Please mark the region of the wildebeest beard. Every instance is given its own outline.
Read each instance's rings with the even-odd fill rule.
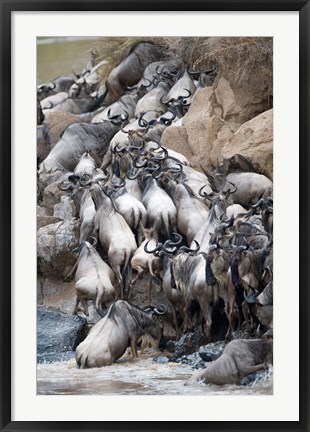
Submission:
[[[204,258],[206,262],[205,269],[205,271],[206,281],[209,286],[215,285],[216,284],[216,280],[213,273],[211,266],[213,259],[210,255],[209,257],[206,253],[201,252],[201,254]]]
[[[238,266],[239,262],[240,262],[240,258],[238,256],[233,258],[232,259],[230,266],[231,268],[231,272],[232,282],[236,289],[241,289],[243,288],[242,281],[240,277]]]
[[[259,257],[258,262],[258,271],[260,276],[262,276],[264,271],[264,266],[266,259],[270,252],[269,250],[264,249]]]

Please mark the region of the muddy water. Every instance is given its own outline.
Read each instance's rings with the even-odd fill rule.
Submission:
[[[77,73],[81,72],[83,68],[86,64],[89,58],[91,49],[98,46],[102,43],[102,39],[90,37],[89,38],[83,37],[42,37],[37,39],[37,84],[41,84],[55,78],[60,75],[65,75],[73,77],[72,69]]]
[[[256,380],[245,386],[238,386],[234,385],[220,386],[199,384],[192,386],[184,386],[185,382],[194,372],[191,366],[177,363],[167,363],[161,364],[153,362],[154,352],[142,354],[138,359],[133,359],[129,351],[114,364],[106,367],[82,370],[78,369],[74,358],[68,361],[48,364],[38,364],[37,369],[37,394],[44,395],[163,395],[272,395],[272,366],[268,371],[258,374]]]

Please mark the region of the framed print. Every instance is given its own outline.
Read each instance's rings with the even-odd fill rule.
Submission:
[[[309,1],[192,2],[148,3],[153,12],[146,12],[142,2],[1,2],[1,115],[2,125],[1,238],[1,430],[235,430],[309,430],[308,208],[309,74]]]

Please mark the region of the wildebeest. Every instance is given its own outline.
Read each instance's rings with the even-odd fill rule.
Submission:
[[[133,86],[140,80],[143,74],[145,67],[150,63],[161,59],[165,48],[163,45],[156,44],[152,42],[144,41],[140,41],[133,45],[129,53],[110,73],[106,81],[106,94],[108,94],[110,99],[110,103],[116,101],[123,93],[127,86]]]
[[[45,115],[49,113],[54,108],[58,105],[60,104],[68,98],[68,93],[64,92],[59,92],[59,93],[49,96],[42,100],[40,103]]]
[[[99,124],[76,123],[71,125],[65,130],[57,144],[53,148],[46,158],[41,164],[39,170],[39,174],[46,173],[60,169],[64,170],[73,171],[84,152],[91,151],[93,155],[97,155],[101,159],[107,150],[111,139],[119,128],[109,122],[104,122]]]
[[[43,113],[41,105],[39,99],[37,99],[37,125],[41,125],[43,122],[45,118],[44,114]]]
[[[111,364],[121,357],[125,353],[126,349],[130,346],[134,357],[138,357],[137,352],[137,345],[140,338],[145,334],[154,339],[157,344],[162,336],[162,327],[157,323],[144,311],[138,307],[123,300],[116,300],[110,307],[106,316],[97,323],[91,330],[87,337],[76,349],[76,361],[79,368],[90,368],[106,366]],[[154,311],[162,315],[163,311],[155,308]]]
[[[135,111],[135,117],[138,118],[142,115],[149,111],[155,111],[161,114],[165,113],[167,109],[164,104],[161,103],[161,98],[167,94],[169,90],[169,86],[164,82],[160,82],[157,86],[141,98],[138,102]]]
[[[116,297],[116,292],[113,285],[114,281],[114,274],[112,270],[102,259],[94,247],[89,242],[85,241],[79,245],[79,255],[76,274],[75,277],[75,286],[77,298],[74,313],[77,314],[79,303],[82,303],[83,311],[87,317],[89,315],[87,301],[91,299],[94,303],[96,310],[101,317],[103,316],[102,306],[113,302]]]
[[[148,298],[150,302],[151,300],[152,278],[155,277],[155,273],[159,270],[160,266],[160,262],[159,257],[150,254],[145,251],[145,245],[149,243],[149,248],[152,248],[156,246],[158,242],[158,236],[154,228],[147,229],[143,227],[143,233],[145,238],[141,244],[136,251],[131,261],[132,269],[137,271],[137,275],[130,283],[130,291],[139,277],[140,279],[144,273],[149,273],[148,292]]]
[[[250,313],[254,321],[257,325],[257,333],[266,333],[266,335],[272,334],[273,328],[273,282],[270,282],[264,289],[261,293],[257,291],[251,296],[245,298],[249,306]]]
[[[197,89],[212,86],[216,77],[218,73],[218,65],[214,65],[212,69],[201,72],[189,71],[189,73],[193,78],[193,79],[197,80]]]
[[[232,384],[240,384],[240,380],[244,377],[258,371],[268,369],[268,363],[273,363],[273,341],[257,339],[248,340],[238,339],[230,342],[225,348],[221,356],[208,366],[207,368],[197,372],[187,381],[187,384],[192,384],[202,382],[206,384],[215,384],[219,385]]]
[[[250,204],[255,204],[261,197],[266,198],[272,196],[273,192],[273,182],[264,175],[252,172],[241,172],[229,173],[226,177],[223,173],[219,172],[214,175],[208,174],[215,190],[219,191],[231,188],[231,183],[233,183],[237,188],[235,192],[231,194],[233,202],[241,205],[246,208],[248,208]]]
[[[127,115],[129,119],[133,118],[137,102],[139,98],[139,94],[137,93],[135,94],[126,94],[121,97],[115,102],[107,107],[101,112],[96,115],[91,121],[93,123],[100,123],[105,120],[109,120],[124,121]]]
[[[39,100],[40,101],[47,97],[55,94],[61,92],[68,92],[70,88],[74,82],[74,79],[70,77],[64,76],[60,76],[47,83],[42,84],[38,86],[37,91],[37,96]]]
[[[99,239],[101,244],[107,253],[109,262],[119,284],[121,289],[121,299],[127,291],[129,281],[131,278],[131,269],[130,262],[133,255],[137,248],[136,240],[133,233],[122,215],[116,211],[113,202],[107,192],[97,184],[91,186],[91,194],[95,204],[96,212],[94,220],[94,229],[93,234],[96,239]]]

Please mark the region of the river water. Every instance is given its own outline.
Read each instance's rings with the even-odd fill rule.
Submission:
[[[77,73],[81,72],[83,68],[86,64],[90,56],[90,50],[101,44],[103,39],[91,37],[41,37],[37,39],[37,84],[41,84],[55,78],[60,75],[64,75],[74,77],[72,70],[73,70]]]
[[[272,378],[273,373],[272,366],[265,372],[258,373],[256,378],[251,384],[239,386],[235,385],[220,386],[200,384],[188,386],[183,385],[195,372],[191,366],[179,363],[159,363],[152,361],[159,353],[149,352],[140,355],[138,359],[132,357],[129,349],[114,365],[99,368],[87,369],[78,369],[74,358],[68,361],[42,364],[37,365],[37,394],[42,395],[165,395],[265,395],[271,395],[273,391]]]
[[[191,366],[179,363],[157,363],[152,360],[160,354],[153,352],[144,353],[136,360],[128,352],[112,366],[92,369],[78,369],[74,357],[70,360],[61,362],[37,364],[37,394],[43,395],[176,395],[269,395],[273,393],[272,376],[272,366],[268,371],[257,374],[257,380],[246,386],[231,385],[227,386],[216,386],[200,384],[193,386],[184,386],[185,381],[195,372]],[[37,38],[37,84],[43,83],[60,75],[67,75],[72,76],[72,69],[80,73],[89,58],[90,49],[103,42],[101,38],[54,38]]]

